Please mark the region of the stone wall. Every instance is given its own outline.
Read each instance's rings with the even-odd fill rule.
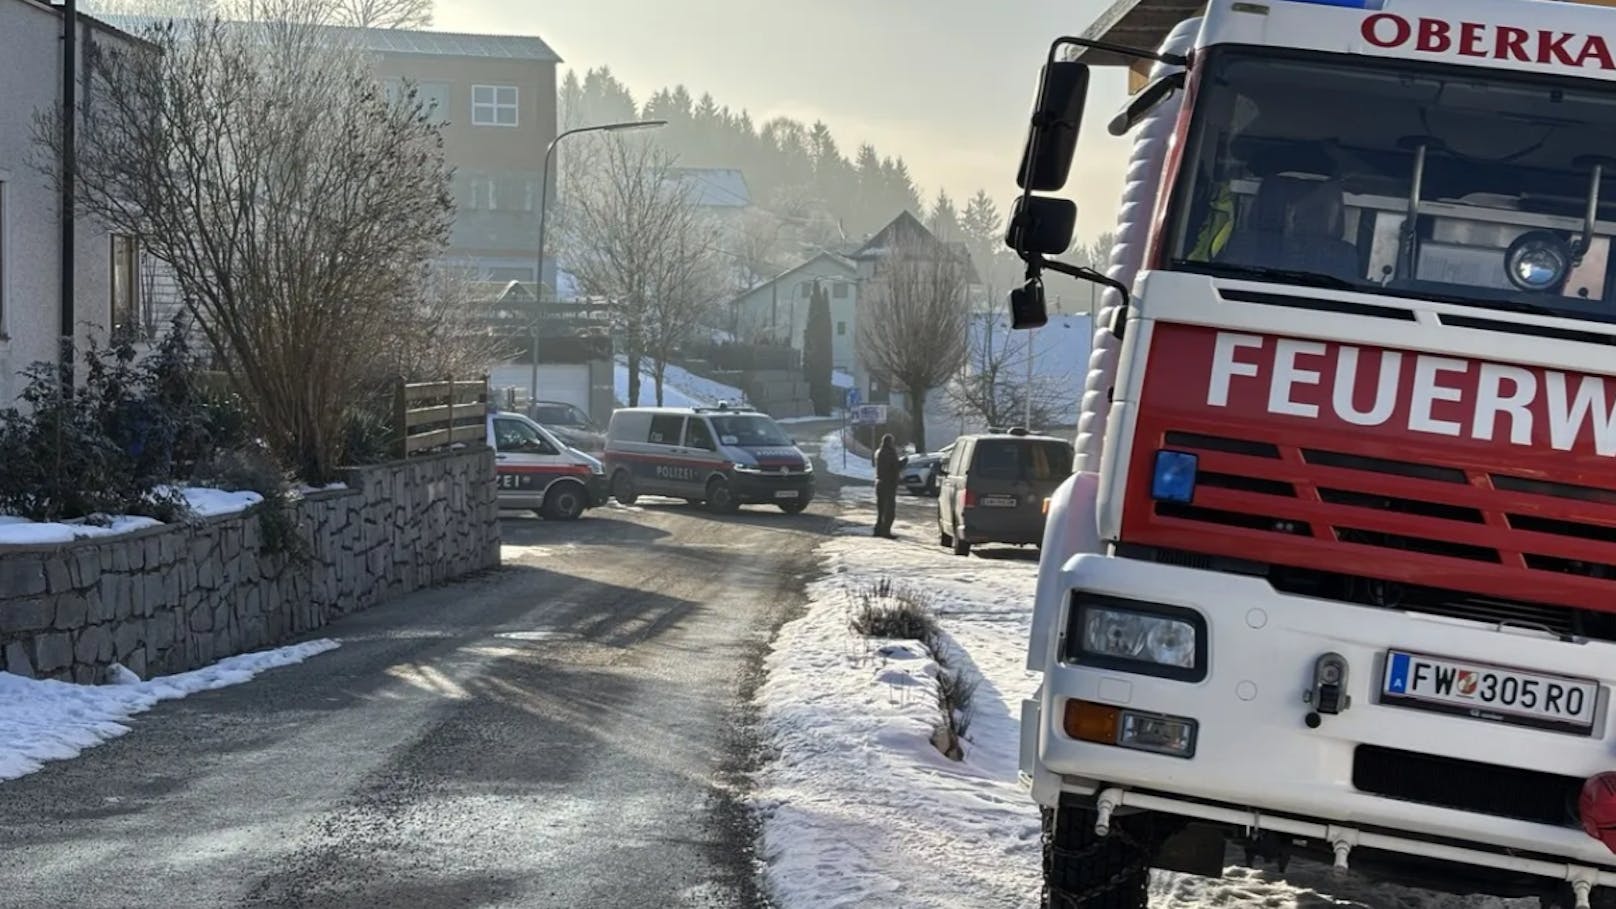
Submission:
[[[492,450],[434,455],[349,471],[346,489],[312,493],[289,506],[300,544],[292,553],[269,551],[257,511],[54,546],[0,546],[0,672],[89,683],[103,681],[111,664],[120,663],[144,678],[194,669],[227,656],[277,644],[382,600],[500,565],[500,542]]]

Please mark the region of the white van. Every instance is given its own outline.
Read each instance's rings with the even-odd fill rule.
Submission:
[[[732,513],[744,504],[772,504],[791,515],[805,510],[814,496],[813,463],[796,445],[794,440],[769,416],[749,408],[723,405],[707,408],[638,407],[615,410],[609,422],[604,460],[612,496],[626,506],[642,495],[667,496],[704,504],[715,513]]]

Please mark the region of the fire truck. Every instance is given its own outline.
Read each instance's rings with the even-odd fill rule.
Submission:
[[[1108,24],[1053,42],[1039,82],[1006,241],[1027,264],[1027,281],[1008,301],[1017,327],[1044,323],[1044,278],[1050,271],[1106,286],[1077,436],[1076,472],[1050,501],[1027,659],[1041,686],[1023,705],[1022,778],[1044,814],[1045,906],[1144,907],[1150,867],[1217,877],[1230,862],[1285,873],[1293,857],[1350,874],[1463,894],[1538,897],[1544,906],[1616,906],[1616,448],[1616,98],[1616,9],[1547,0],[1209,0],[1144,48],[1109,39]],[[1059,195],[1069,179],[1094,66],[1129,64],[1133,91],[1104,128],[1133,139],[1113,259],[1105,272],[1060,262],[1074,235],[1076,205]]]

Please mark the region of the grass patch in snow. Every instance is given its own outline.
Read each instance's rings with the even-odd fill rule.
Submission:
[[[939,717],[933,727],[932,744],[944,755],[955,761],[964,759],[963,742],[968,734],[971,721],[971,699],[977,685],[963,670],[951,665],[951,650],[936,616],[936,598],[923,590],[897,583],[890,576],[882,576],[872,581],[855,585],[848,593],[851,599],[849,628],[862,637],[892,640],[911,640],[919,642],[939,667],[933,686]]]

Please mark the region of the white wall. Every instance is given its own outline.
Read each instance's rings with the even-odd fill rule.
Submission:
[[[0,181],[4,181],[4,211],[0,213],[0,332],[0,408],[12,406],[23,385],[21,372],[35,361],[56,361],[60,319],[60,233],[57,196],[35,165],[39,151],[33,140],[32,121],[35,113],[58,101],[61,66],[60,20],[54,11],[28,0],[0,0],[0,121]],[[110,311],[110,243],[107,232],[81,212],[77,221],[75,299],[76,334],[81,344],[93,333],[104,333]]]

